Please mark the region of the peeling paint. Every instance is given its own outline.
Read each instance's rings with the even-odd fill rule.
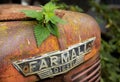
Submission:
[[[0,40],[0,47],[4,42],[5,41]]]
[[[0,26],[0,36],[7,36],[9,34],[7,33],[8,27],[7,26]]]
[[[31,44],[29,39],[25,39],[27,40],[27,44],[30,45]]]

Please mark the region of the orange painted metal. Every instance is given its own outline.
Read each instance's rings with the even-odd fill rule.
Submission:
[[[86,55],[84,56],[85,61],[87,61],[96,55],[97,55],[100,48],[100,30],[98,25],[94,19],[90,16],[87,15],[83,13],[79,13],[70,11],[59,10],[55,11],[57,12],[56,14],[60,16],[61,14],[58,13],[63,13],[65,14],[60,17],[68,22],[67,23],[63,25],[62,24],[58,24],[59,29],[60,33],[60,37],[58,38],[54,37],[56,36],[51,35],[45,40],[39,48],[37,47],[33,31],[34,26],[38,23],[34,20],[32,20],[24,15],[24,14],[20,12],[20,10],[29,9],[33,9],[37,10],[41,8],[37,7],[30,6],[12,5],[1,5],[0,8],[0,51],[0,82],[34,82],[39,80],[39,78],[37,76],[33,75],[26,77],[25,77],[14,68],[12,64],[13,61],[19,60],[36,56],[41,55],[41,57],[45,53],[58,50],[62,50],[74,44],[76,44],[84,41],[92,37],[96,37],[96,38],[92,51]],[[58,76],[58,80],[60,78],[62,78]]]

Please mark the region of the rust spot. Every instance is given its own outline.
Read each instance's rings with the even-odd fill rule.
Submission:
[[[26,64],[23,68],[23,72],[28,73],[29,71],[29,66],[27,65]]]

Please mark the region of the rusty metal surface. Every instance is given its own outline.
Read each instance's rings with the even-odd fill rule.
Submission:
[[[59,39],[59,40],[54,36],[52,35],[48,38],[42,44],[39,48],[36,46],[36,42],[33,33],[33,29],[36,24],[36,21],[14,21],[18,19],[23,19],[27,17],[22,13],[18,12],[20,10],[25,8],[26,9],[32,8],[33,9],[38,9],[38,7],[34,7],[16,6],[12,5],[6,6],[2,5],[0,8],[0,20],[3,22],[0,22],[0,74],[0,82],[9,82],[9,79],[11,82],[15,82],[18,80],[21,82],[33,82],[38,80],[38,78],[37,77],[33,75],[34,76],[25,77],[20,74],[12,65],[12,61],[18,60],[35,56],[37,56],[37,54],[41,55],[48,52],[58,50],[67,48],[67,47],[77,43],[83,42],[85,40],[92,37],[96,37],[95,44],[93,49],[90,53],[86,55],[85,60],[87,60],[94,56],[99,51],[100,45],[100,30],[98,25],[93,18],[85,14],[81,13],[74,12],[68,11],[64,11],[64,16],[61,18],[67,21],[68,22],[64,25],[58,25],[59,29],[60,27],[60,32],[61,36]],[[11,21],[2,21],[4,20],[13,20]]]
[[[0,21],[4,21],[13,20],[29,20],[30,18],[25,16],[25,14],[20,12],[22,11],[20,10],[36,10],[40,11],[41,9],[42,8],[35,6],[37,7],[31,6],[23,6],[16,4],[2,4],[4,5],[0,5]],[[64,13],[63,12],[61,13],[58,11],[56,11],[56,15],[60,17],[62,17]]]
[[[20,13],[22,9],[23,10],[29,10],[27,9],[31,10],[35,9],[38,10],[41,8],[39,7],[27,6],[23,6],[15,4],[5,4],[7,5],[4,4],[2,5],[0,5],[0,21],[5,20],[22,20],[28,18],[22,13]]]

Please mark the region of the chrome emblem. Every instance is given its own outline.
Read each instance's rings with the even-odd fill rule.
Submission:
[[[69,71],[75,67],[79,65],[84,62],[84,55],[90,52],[93,46],[93,45],[95,38],[94,36],[93,38],[91,38],[87,40],[82,43],[79,43],[71,46],[67,49],[62,51],[58,51],[47,53],[42,56],[38,56],[26,59],[13,62],[14,67],[25,76],[31,75],[33,74],[37,74],[41,79],[50,78],[55,77],[53,76],[59,75],[65,73]]]

